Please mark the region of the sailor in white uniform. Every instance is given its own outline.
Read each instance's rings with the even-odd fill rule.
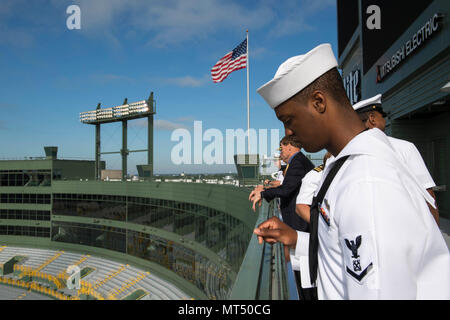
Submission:
[[[309,210],[320,184],[322,178],[323,170],[326,164],[327,159],[334,158],[328,151],[325,156],[322,164],[316,167],[310,171],[303,177],[301,186],[298,195],[296,199],[296,212],[301,218],[309,223],[310,217]]]
[[[321,182],[324,166],[323,164],[316,167],[310,171],[303,177],[302,182],[296,201],[296,213],[301,216],[302,219],[309,222],[309,208],[312,204],[313,198]]]
[[[294,230],[274,217],[260,224],[254,231],[260,242],[281,242],[290,248],[294,257],[307,257],[311,267],[309,280],[317,285],[318,299],[450,299],[450,257],[448,248],[437,225],[429,213],[427,202],[434,204],[433,199],[409,168],[402,163],[383,132],[378,129],[366,130],[347,98],[337,66],[337,61],[329,44],[323,44],[303,55],[290,58],[279,67],[273,79],[257,90],[274,110],[279,120],[284,123],[286,134],[294,134],[308,152],[318,152],[325,147],[335,158],[328,161],[324,170],[318,198],[326,190],[322,201],[317,204],[317,197],[313,204],[315,216],[311,210],[311,227],[315,221],[317,229],[310,234]],[[334,177],[329,185],[328,173]]]
[[[416,177],[420,183],[429,193],[435,200],[435,196],[432,188],[436,186],[419,152],[414,144],[408,141],[388,136],[388,139],[393,148],[400,157],[401,159]],[[353,105],[354,110],[358,113],[359,117],[368,128],[377,128],[384,132],[386,124],[385,118],[387,115],[383,110],[381,101],[382,97],[381,93],[375,96],[361,101]],[[439,213],[437,207],[428,206],[437,224],[439,225]]]

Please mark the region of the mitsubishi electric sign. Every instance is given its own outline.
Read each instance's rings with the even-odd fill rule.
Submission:
[[[383,81],[385,77],[391,73],[409,56],[416,52],[416,50],[422,46],[439,30],[440,26],[439,20],[442,16],[436,13],[420,28],[399,48],[396,51],[391,57],[382,64],[377,66],[377,75],[376,82],[378,83]]]
[[[359,69],[358,69],[346,75],[343,79],[344,86],[348,97],[352,105],[360,101],[361,97],[361,88],[360,73]]]

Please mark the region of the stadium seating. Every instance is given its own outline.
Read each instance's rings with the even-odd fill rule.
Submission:
[[[14,265],[14,274],[6,275],[0,278],[0,284],[23,288],[60,300],[79,299],[90,297],[96,299],[105,299],[118,300],[126,298],[137,298],[147,300],[169,300],[191,299],[178,288],[147,271],[126,264],[98,257],[65,251],[25,248],[20,247],[2,246],[0,252],[0,264],[4,263],[14,257],[24,257]],[[82,270],[87,267],[91,272],[82,277],[80,290],[70,290],[64,287],[69,276],[66,272],[69,265],[77,265]],[[31,282],[23,281],[23,276],[33,280]],[[4,286],[0,286],[1,291]]]

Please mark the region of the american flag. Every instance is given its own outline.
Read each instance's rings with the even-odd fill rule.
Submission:
[[[246,67],[247,59],[247,39],[240,44],[230,52],[223,57],[215,64],[211,70],[212,80],[216,83],[221,82],[232,72],[236,70],[242,69]]]

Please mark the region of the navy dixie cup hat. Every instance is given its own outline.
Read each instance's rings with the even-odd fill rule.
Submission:
[[[383,111],[381,101],[382,94],[377,94],[377,95],[368,99],[364,100],[361,101],[353,105],[354,110],[358,113],[363,113],[369,111],[378,111],[384,118],[388,115]]]
[[[264,99],[273,110],[281,104],[302,90],[311,83],[325,73],[338,65],[330,44],[326,43],[316,47],[305,54],[292,57],[288,59],[280,65],[273,79],[272,79],[256,90]]]

